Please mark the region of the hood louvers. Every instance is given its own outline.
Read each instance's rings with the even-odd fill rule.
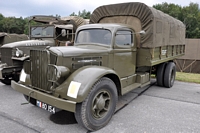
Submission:
[[[76,57],[72,58],[72,60],[73,64],[72,62],[72,68],[74,69],[78,69],[84,66],[92,65],[101,66],[102,64],[102,57]]]

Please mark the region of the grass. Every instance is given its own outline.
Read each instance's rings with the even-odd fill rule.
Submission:
[[[186,82],[196,83],[200,84],[200,74],[188,73],[180,72],[176,72],[176,80]]]
[[[179,81],[188,82],[192,83],[196,83],[200,84],[200,74],[188,73],[180,72],[176,72],[176,80]],[[153,74],[150,76],[153,78],[155,78],[155,75]]]

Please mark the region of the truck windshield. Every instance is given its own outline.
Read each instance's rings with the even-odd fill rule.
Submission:
[[[45,26],[43,27],[31,27],[31,37],[53,37],[54,33],[54,27],[52,26]]]
[[[111,32],[109,30],[105,29],[86,29],[88,30],[83,30],[79,31],[79,33],[77,35],[76,44],[99,44],[110,45],[111,43]]]

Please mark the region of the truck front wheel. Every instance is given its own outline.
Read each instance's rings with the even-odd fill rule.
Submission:
[[[174,62],[169,62],[166,67],[165,69],[164,78],[164,86],[168,88],[172,87],[174,83],[176,74],[176,68]]]
[[[110,120],[115,111],[117,100],[117,90],[116,86],[112,80],[108,78],[104,77],[103,77],[93,86],[87,97],[82,103],[78,103],[76,108],[75,117],[78,123],[83,126],[87,129],[91,131],[94,131],[99,129],[105,126]]]

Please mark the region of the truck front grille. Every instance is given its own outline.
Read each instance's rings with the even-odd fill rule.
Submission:
[[[1,62],[4,63],[5,63],[9,66],[13,66],[12,56],[13,52],[12,54],[12,48],[0,48],[1,56]]]
[[[50,87],[50,82],[48,82],[47,77],[47,72],[48,64],[50,63],[49,54],[47,51],[33,50],[31,50],[30,55],[31,72],[31,82],[33,87],[47,91],[49,91]]]

